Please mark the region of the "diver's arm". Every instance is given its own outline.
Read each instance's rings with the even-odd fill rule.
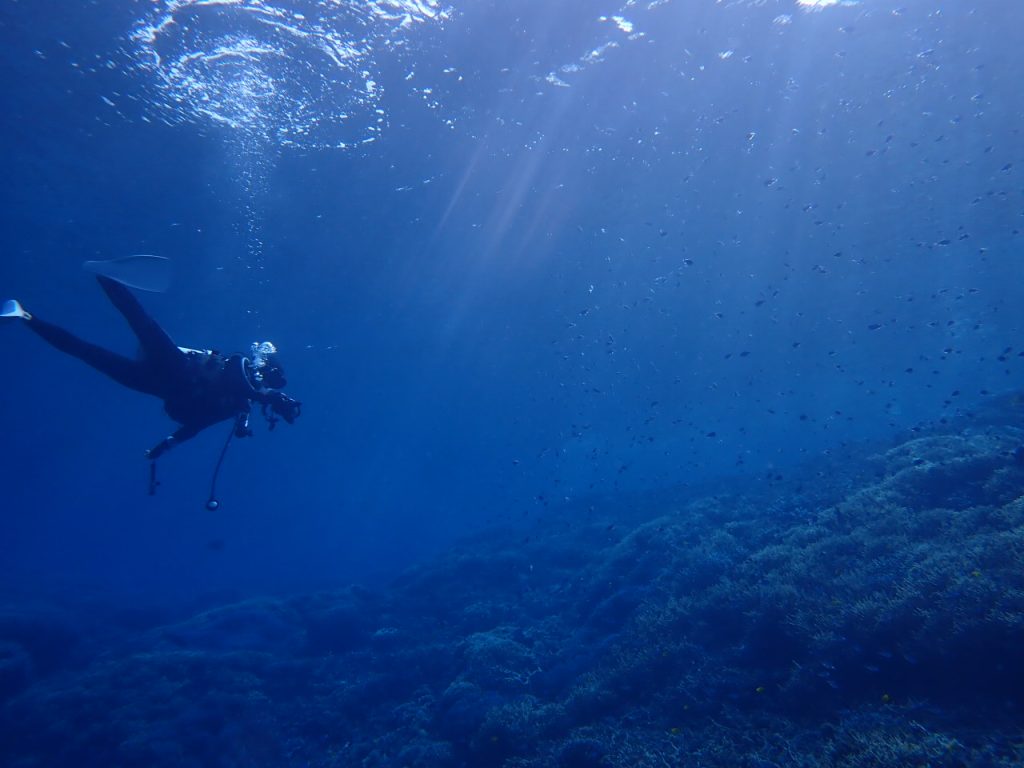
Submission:
[[[173,447],[180,443],[192,438],[202,430],[194,426],[185,425],[181,427],[145,453],[146,458],[154,460],[158,458]]]
[[[145,457],[154,460],[180,443],[190,439],[202,431],[202,427],[190,426],[186,425],[181,427],[171,435],[165,438],[155,446],[145,452]],[[249,411],[245,410],[236,416],[233,431],[235,437],[247,437],[252,436],[252,431],[249,427]]]

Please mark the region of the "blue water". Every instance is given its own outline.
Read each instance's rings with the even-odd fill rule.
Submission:
[[[174,429],[157,400],[124,390],[10,322],[3,328],[1,616],[0,679],[8,714],[30,723],[47,692],[72,690],[112,657],[145,689],[149,669],[130,654],[179,647],[218,655],[248,649],[278,660],[360,653],[379,662],[396,649],[387,638],[416,636],[439,654],[415,658],[404,681],[347,690],[334,736],[266,727],[263,718],[300,722],[297,703],[239,715],[267,740],[258,748],[230,728],[186,744],[195,698],[174,699],[180,728],[146,714],[134,738],[166,745],[152,753],[116,752],[126,735],[95,737],[101,765],[647,765],[640,753],[670,758],[681,699],[621,671],[607,696],[648,708],[668,742],[644,742],[602,702],[569,706],[566,691],[648,633],[630,623],[681,550],[672,547],[645,570],[619,567],[649,549],[636,539],[693,500],[732,489],[746,498],[692,524],[704,541],[762,520],[707,562],[738,574],[755,551],[800,536],[807,519],[867,488],[878,508],[916,508],[871,484],[907,468],[894,459],[871,465],[868,458],[926,435],[962,439],[984,411],[990,443],[951,446],[921,461],[978,460],[989,496],[951,501],[961,477],[936,485],[927,509],[1004,508],[1005,535],[1020,543],[1020,480],[1011,452],[1022,438],[1016,400],[1024,368],[1024,181],[1022,5],[1012,0],[801,3],[792,0],[410,3],[309,0],[63,3],[56,0],[0,0],[4,183],[0,188],[0,294],[94,342],[131,354],[134,338],[80,263],[141,252],[173,259],[174,287],[139,297],[179,345],[241,352],[265,338],[276,344],[303,417],[231,444],[218,482],[219,511],[203,508],[228,424],[214,427],[161,459],[158,492],[150,498],[144,450]],[[536,711],[559,700],[579,721],[517,737],[544,747],[507,749],[486,712],[523,704],[505,676],[488,688],[479,632],[540,651],[545,616],[556,612],[576,660],[520,663]],[[820,701],[850,714],[839,730],[887,729],[856,708],[891,692],[852,684],[853,671],[901,653],[888,629],[862,660],[821,659],[822,648],[765,647],[758,661],[773,670],[813,661],[841,667],[824,689],[763,717],[794,719]],[[972,665],[1021,639],[1019,584],[994,580],[992,602],[970,603],[1003,631],[981,628],[949,655],[979,686],[966,695],[974,708],[1019,712],[1020,702]],[[531,572],[557,550],[560,560],[535,580],[560,595],[614,572],[632,586],[596,620],[526,594]],[[416,703],[429,744],[403,757],[383,736],[347,754],[360,708],[397,712]],[[768,674],[714,682],[695,708],[726,729],[718,706],[743,708],[751,690],[784,684]],[[696,765],[796,765],[798,737],[770,753],[749,748],[742,763],[706,747]],[[894,724],[916,721],[948,691],[915,686],[914,661],[891,671],[920,709],[892,714]],[[43,736],[10,749],[17,765],[84,765],[82,752],[49,753]],[[967,757],[937,763],[939,726],[923,749],[933,764],[1015,764],[995,735]],[[905,525],[881,533],[907,545],[880,581],[891,581],[925,557]],[[313,701],[317,666],[280,685],[292,702]],[[854,749],[819,764],[910,764],[906,753],[876,762]],[[346,628],[318,645],[316,616],[338,613]],[[732,635],[686,638],[725,659]],[[1012,564],[995,557],[960,569],[1012,576]],[[870,546],[847,565],[852,572],[878,567]],[[451,566],[465,551],[482,553],[480,569]],[[672,590],[708,589],[698,574]],[[461,605],[476,605],[477,619],[454,619]],[[757,611],[738,599],[734,622]],[[78,700],[67,711],[110,711]],[[579,588],[582,603],[612,599]],[[809,581],[839,578],[806,566]],[[453,678],[477,687],[461,699]],[[376,591],[347,597],[351,583]],[[129,684],[112,698],[142,695]]]

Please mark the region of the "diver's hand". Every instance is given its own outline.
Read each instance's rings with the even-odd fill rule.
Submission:
[[[301,402],[298,401],[282,393],[276,393],[271,402],[271,407],[274,413],[278,415],[290,425],[301,415]]]

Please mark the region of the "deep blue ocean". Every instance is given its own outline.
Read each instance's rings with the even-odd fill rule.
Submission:
[[[252,437],[231,441],[217,480],[218,510],[204,507],[229,420],[161,456],[154,495],[144,452],[176,428],[156,398],[128,390],[44,343],[14,318],[1,319],[0,764],[7,766],[559,766],[1013,766],[1024,762],[1024,157],[1024,4],[1014,0],[96,0],[0,0],[0,132],[0,297],[91,342],[131,357],[138,342],[82,263],[146,253],[171,259],[172,287],[135,295],[179,346],[246,353],[253,342],[272,340],[303,415],[272,430],[255,412]]]

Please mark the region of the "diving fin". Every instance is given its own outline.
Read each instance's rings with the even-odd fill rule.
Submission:
[[[171,263],[170,258],[152,255],[133,255],[109,260],[84,261],[83,268],[88,271],[106,277],[129,287],[152,292],[164,292],[169,288],[171,279]]]
[[[26,311],[17,300],[12,299],[4,302],[0,311],[0,318],[16,318],[26,320],[31,319],[31,314]]]

